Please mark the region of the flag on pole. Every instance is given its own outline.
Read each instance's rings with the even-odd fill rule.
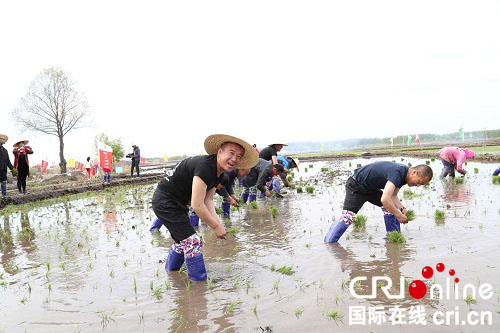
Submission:
[[[146,162],[146,158],[144,157],[140,157],[140,163],[141,165],[145,163]]]
[[[78,170],[83,171],[84,164],[80,162],[78,162],[77,167]]]
[[[164,155],[163,160],[164,158],[164,162],[168,162],[168,156],[166,155]]]
[[[112,151],[105,151],[101,149],[99,150],[100,160],[100,164],[102,169],[106,172],[111,172],[112,168],[112,161],[113,155]]]
[[[421,146],[421,142],[419,138],[418,133],[416,136],[415,143],[416,141],[419,145],[420,146]]]
[[[42,173],[46,173],[47,172],[48,162],[43,160],[42,161],[41,169]]]
[[[67,163],[68,168],[73,168],[75,167],[75,163],[76,163],[75,159],[71,158],[68,159],[68,165]]]
[[[408,140],[407,145],[410,146],[412,142],[412,136],[410,135],[408,135]]]
[[[324,151],[325,146],[324,143],[321,143],[321,152],[325,152]]]

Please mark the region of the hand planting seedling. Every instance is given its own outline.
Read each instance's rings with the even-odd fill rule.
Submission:
[[[232,227],[226,230],[226,234],[233,234],[237,233],[239,229],[237,228],[239,227]]]
[[[366,229],[366,225],[367,217],[361,214],[354,216],[353,222],[354,230],[357,231],[365,231]]]
[[[413,221],[415,218],[415,214],[414,210],[410,210],[412,209],[408,210],[406,215],[409,221]]]
[[[456,177],[455,179],[455,183],[458,184],[463,184],[464,180],[464,177]]]
[[[405,243],[406,241],[405,237],[404,236],[401,232],[395,231],[391,231],[393,232],[388,233],[388,238],[389,242],[394,243]]]

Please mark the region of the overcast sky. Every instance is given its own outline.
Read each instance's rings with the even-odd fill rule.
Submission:
[[[100,132],[122,139],[127,151],[134,142],[146,157],[203,152],[203,138],[212,133],[234,134],[260,146],[277,139],[288,141],[321,141],[363,137],[376,137],[423,133],[446,133],[456,131],[462,125],[466,130],[500,129],[500,1],[373,1],[206,1],[0,1],[0,132],[9,135],[8,148],[16,141],[28,138],[35,152],[32,160],[36,163],[43,158],[58,162],[58,144],[55,137],[21,132],[10,115],[34,78],[46,67],[55,66],[62,68],[78,83],[77,88],[88,97],[93,127],[70,132],[66,137],[66,157],[82,158],[92,153],[94,136]]]

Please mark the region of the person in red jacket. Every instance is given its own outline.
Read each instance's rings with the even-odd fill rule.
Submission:
[[[14,163],[14,168],[18,169],[17,184],[19,194],[27,194],[26,189],[26,180],[29,175],[29,163],[28,154],[32,154],[33,152],[32,148],[26,144],[30,141],[26,140],[22,140],[13,145],[14,148],[13,153],[15,158]]]

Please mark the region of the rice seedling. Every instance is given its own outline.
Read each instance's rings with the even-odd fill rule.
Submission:
[[[425,161],[426,165],[430,165],[430,161],[428,160]]]
[[[249,204],[251,208],[256,209],[258,208],[258,205],[256,201],[251,201],[253,202],[249,202],[251,203]]]
[[[207,284],[207,288],[210,289],[212,289],[213,284],[214,276],[211,276],[208,280]]]
[[[388,238],[389,242],[394,243],[405,243],[406,241],[405,237],[404,236],[401,232],[395,231],[391,231],[393,232],[388,233]]]
[[[244,281],[244,283],[248,290],[250,288],[250,284],[248,279],[246,278]]]
[[[278,279],[274,281],[273,284],[273,290],[278,291],[279,287],[280,279]]]
[[[340,312],[339,310],[333,310],[335,311],[331,311],[326,314],[328,318],[333,320],[336,321],[340,320],[343,316]]]
[[[191,280],[188,279],[186,284],[186,281],[185,284],[185,288],[186,290],[190,290],[191,286]]]
[[[134,279],[134,293],[137,294],[137,282],[135,276]]]
[[[230,227],[232,228],[228,228],[226,231],[226,234],[234,234],[238,232],[239,228],[237,227]]]
[[[237,276],[233,279],[233,288],[237,288],[239,285],[240,278],[241,277]]]
[[[295,273],[292,266],[283,266],[276,270],[276,271],[282,274],[287,275],[291,275]]]
[[[255,305],[252,310],[253,313],[256,314],[256,305]]]
[[[270,267],[270,270],[274,272],[276,269],[275,270],[275,266],[273,263]]]
[[[479,171],[479,169],[478,168],[474,168],[474,172],[476,175]]]
[[[295,315],[297,319],[301,316],[304,310],[305,309],[296,309],[295,311]]]
[[[165,290],[169,290],[171,289],[171,285],[169,281],[165,281],[164,283],[165,287]]]
[[[219,207],[215,207],[216,214],[219,215],[223,213],[222,209]]]
[[[423,195],[421,194],[417,194],[413,192],[413,191],[409,189],[405,189],[403,192],[403,195],[405,199],[412,199],[417,197],[421,197]]]
[[[313,193],[315,188],[313,187],[315,186],[306,186],[305,188],[307,193],[311,194]]]
[[[154,289],[154,285],[153,281],[150,281],[150,290],[153,291]]]
[[[431,158],[431,161],[434,162],[435,160],[435,158]]]
[[[144,312],[143,310],[141,314],[138,314],[140,322],[138,323],[144,325]]]
[[[477,304],[476,300],[471,295],[467,295],[465,299],[463,300],[468,304],[466,305]]]
[[[357,231],[365,231],[366,229],[366,225],[367,217],[361,214],[357,215],[356,215],[353,220],[354,230]]]
[[[233,301],[233,303],[232,301],[228,307],[227,307],[225,312],[228,313],[232,313],[234,311],[235,307],[236,307],[240,304],[242,304],[242,302],[240,301]]]
[[[327,172],[329,169],[326,167],[322,167],[321,170],[323,172]]]
[[[107,312],[100,310],[102,311],[98,311],[97,314],[101,319],[101,326],[104,331],[110,321],[113,321],[114,323],[114,319],[111,317],[115,315],[115,311],[113,311],[110,313],[105,313]]]
[[[416,215],[415,214],[414,210],[410,210],[412,209],[408,210],[406,215],[409,221],[413,221],[414,220]]]
[[[435,220],[441,221],[445,219],[445,212],[442,210],[440,210],[436,209],[434,215]]]
[[[308,172],[308,168],[306,166],[304,169],[304,172]]]
[[[456,177],[455,179],[455,183],[458,184],[463,184],[464,182],[464,177]]]
[[[271,205],[269,208],[270,213],[273,218],[276,218],[274,217],[278,216],[279,212],[277,208],[275,206]]]
[[[500,184],[500,176],[493,176],[492,179],[492,183],[497,185]]]
[[[362,165],[359,163],[357,164],[357,168],[361,168]]]
[[[296,188],[296,192],[299,193],[303,193],[303,190],[301,186],[300,186]]]
[[[342,279],[341,282],[341,289],[343,289],[347,288],[348,281],[344,279]]]

